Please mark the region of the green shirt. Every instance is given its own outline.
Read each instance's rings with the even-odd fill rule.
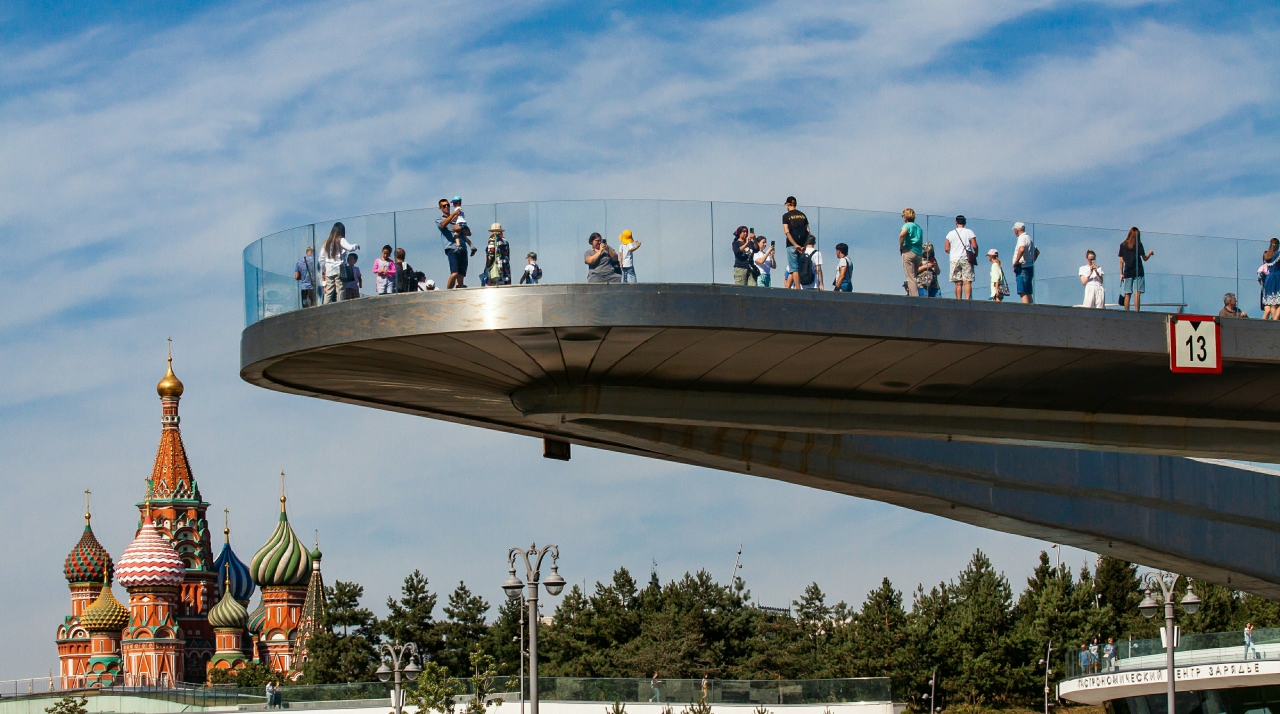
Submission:
[[[906,235],[902,246],[903,252],[909,251],[918,255],[922,255],[923,245],[923,231],[917,223],[913,222],[903,223],[903,227],[906,231]]]

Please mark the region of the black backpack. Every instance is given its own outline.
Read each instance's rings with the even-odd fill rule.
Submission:
[[[341,264],[339,270],[339,278],[342,283],[349,283],[355,281],[355,276],[351,266],[344,260]]]
[[[816,278],[814,265],[810,254],[803,253],[799,256],[797,273],[799,280],[801,286],[806,286],[814,283]]]

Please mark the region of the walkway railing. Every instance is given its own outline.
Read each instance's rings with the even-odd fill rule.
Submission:
[[[1247,651],[1243,631],[1182,635],[1175,650],[1175,666],[1235,662],[1262,659],[1280,659],[1280,628],[1257,628],[1252,633],[1254,647]],[[1159,638],[1123,641],[1116,644],[1116,657],[1109,659],[1102,656],[1102,644],[1095,662],[1088,649],[1083,662],[1079,646],[1066,654],[1065,669],[1066,677],[1071,678],[1101,673],[1165,668],[1166,664],[1165,648]]]
[[[772,289],[780,289],[786,264],[781,205],[686,201],[588,200],[488,204],[464,206],[478,252],[470,261],[467,286],[479,286],[490,223],[501,222],[510,245],[512,284],[517,283],[529,252],[536,252],[545,284],[585,283],[587,236],[600,232],[616,250],[620,231],[630,229],[641,246],[634,256],[637,279],[649,283],[733,283],[732,231],[742,224],[777,242],[778,254]],[[1256,273],[1267,241],[1143,232],[1143,244],[1156,255],[1147,264],[1145,304],[1165,310],[1217,314],[1225,292],[1237,293],[1242,308],[1255,317],[1259,315]],[[902,295],[904,278],[897,246],[901,219],[896,213],[804,206],[824,260],[824,289],[831,289],[836,243],[847,243],[854,266],[853,287],[855,292]],[[1117,251],[1128,229],[1101,229],[1027,222],[1027,228],[1042,253],[1036,264],[1035,286],[1041,304],[1076,305],[1083,300],[1077,273],[1087,249],[1094,250],[1104,271],[1107,303],[1116,301],[1120,286]],[[335,221],[326,221],[277,232],[252,243],[244,251],[246,324],[303,307],[294,268],[310,246],[317,254]],[[362,297],[376,293],[372,264],[384,245],[406,250],[408,263],[444,289],[449,269],[436,221],[439,209],[428,208],[338,219],[345,225],[348,241],[361,245],[358,264],[363,274]],[[968,227],[977,234],[981,255],[975,270],[974,299],[989,298],[987,248],[998,248],[1008,281],[1013,285],[1014,221],[968,218]],[[942,242],[954,226],[954,216],[920,215],[918,221],[938,256],[942,297],[953,294]]]

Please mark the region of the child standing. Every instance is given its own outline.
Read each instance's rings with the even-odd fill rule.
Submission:
[[[990,299],[997,302],[1002,302],[1005,296],[1010,295],[1010,290],[1002,268],[1002,264],[999,258],[997,250],[993,248],[988,250],[987,256],[991,264],[989,285],[991,294]]]
[[[362,287],[362,274],[359,268],[356,264],[358,260],[358,254],[353,252],[347,254],[346,269],[343,278],[342,300],[346,300],[359,298]]]
[[[844,243],[840,243],[835,246],[836,255],[838,259],[836,266],[836,275],[833,285],[836,292],[852,293],[852,284],[851,279],[853,270],[851,261],[848,257],[848,246]]]
[[[526,257],[527,263],[520,279],[519,284],[538,284],[542,276],[542,270],[537,263],[537,254],[534,252],[529,252]]]
[[[390,245],[383,245],[381,258],[375,260],[373,268],[376,278],[376,294],[391,294],[395,293],[396,265],[392,258],[392,249]]]
[[[618,252],[622,274],[622,282],[638,282],[633,263],[633,253],[641,247],[641,242],[634,240],[631,230],[623,230],[619,237],[620,246]]]

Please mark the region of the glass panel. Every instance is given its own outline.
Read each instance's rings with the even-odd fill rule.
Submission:
[[[713,271],[710,282],[726,284],[733,282],[733,250],[734,231],[739,225],[755,229],[757,236],[765,236],[774,243],[776,268],[771,273],[771,287],[782,287],[787,266],[785,246],[786,242],[782,228],[781,217],[787,211],[783,205],[776,205],[714,202],[707,210],[713,220],[708,232],[712,246],[714,261]],[[813,224],[818,222],[817,210],[810,207],[800,207]]]
[[[606,201],[557,201],[536,203],[537,246],[545,283],[586,283],[587,271],[584,256],[589,244],[587,239],[591,233],[607,231]]]
[[[262,266],[261,290],[263,305],[263,316],[268,317],[302,308],[301,288],[302,281],[295,279],[308,248],[314,249],[312,237],[313,226],[305,226],[276,233],[262,240]]]
[[[820,234],[818,243],[828,266],[835,266],[835,245],[842,242],[849,246],[853,264],[853,290],[857,292],[902,295],[906,294],[903,287],[906,277],[903,270],[898,236],[903,223],[900,215],[894,213],[822,208],[820,214],[824,232]],[[824,272],[825,281],[828,287],[835,277]],[[915,295],[915,285],[910,285],[910,293]],[[940,260],[940,265],[945,265],[945,261]]]
[[[260,291],[261,279],[261,239],[246,247],[243,252],[245,313],[246,327],[255,323],[262,318],[261,311]]]
[[[711,220],[710,204],[704,202],[673,201],[616,200],[606,202],[604,237],[615,251],[620,245],[620,235],[623,230],[631,230],[640,247],[633,255],[633,265],[639,282],[694,283],[706,284],[713,281]]]

